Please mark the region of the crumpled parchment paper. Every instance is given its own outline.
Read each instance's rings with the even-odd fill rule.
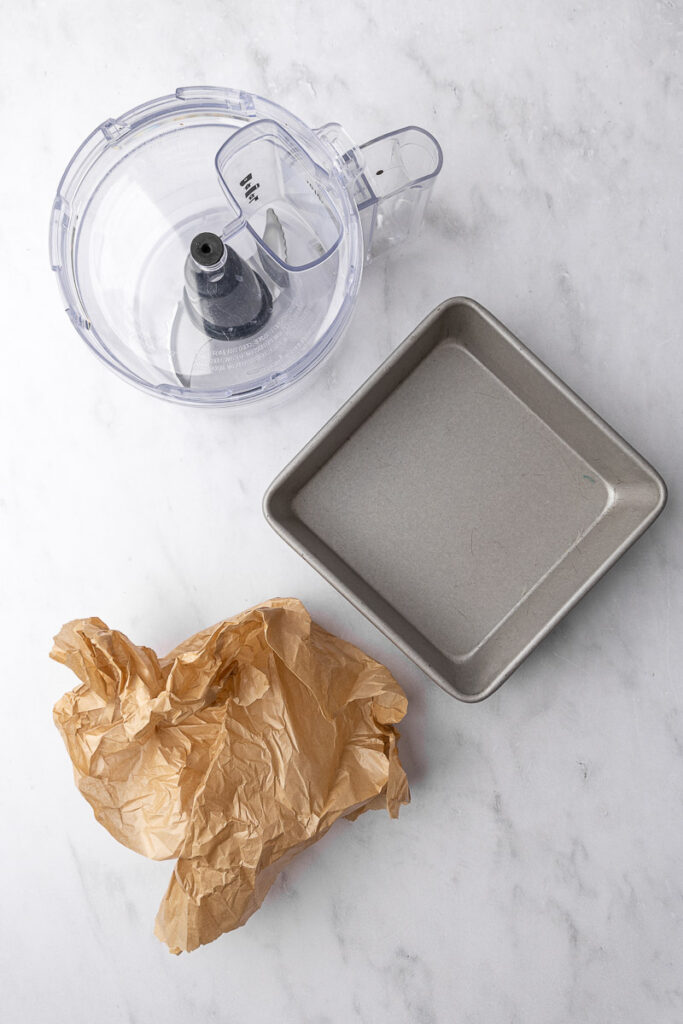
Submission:
[[[70,622],[57,634],[51,656],[73,670],[82,683],[55,704],[54,717],[72,759],[76,783],[102,825],[123,844],[151,858],[179,858],[156,919],[155,933],[175,953],[192,950],[243,924],[258,909],[279,871],[302,849],[319,839],[341,815],[352,819],[369,808],[387,808],[392,818],[411,797],[398,755],[396,723],[406,714],[407,698],[388,670],[358,649],[315,625],[298,599],[274,599],[196,634],[162,658],[94,617]]]

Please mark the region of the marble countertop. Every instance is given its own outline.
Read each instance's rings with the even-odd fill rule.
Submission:
[[[0,410],[0,544],[2,551],[1,925],[2,1019],[10,1024],[216,1021],[285,1024],[466,1024],[666,1024],[683,1020],[683,549],[680,525],[683,422],[681,124],[683,11],[679,0],[535,0],[413,4],[285,2],[38,0],[5,6],[0,40],[3,212],[1,222],[4,390]],[[469,294],[488,307],[656,466],[670,486],[669,507],[654,526],[493,697],[480,705],[466,706],[443,694],[271,531],[261,515],[261,496],[273,476],[436,303],[453,294]],[[360,141],[409,122],[429,128],[444,145],[444,165],[423,232],[413,245],[368,268],[351,329],[313,378],[274,403],[239,412],[184,409],[138,394],[92,358],[64,316],[47,259],[47,221],[58,178],[75,148],[94,126],[148,98],[199,82],[237,86],[272,97],[313,125],[337,119]],[[383,659],[410,695],[401,748],[414,798],[396,823],[378,812],[341,824],[289,866],[248,926],[188,955],[172,958],[151,932],[171,867],[124,850],[98,825],[77,790],[50,708],[73,678],[47,658],[51,637],[68,618],[94,614],[162,653],[192,632],[267,597],[298,595],[318,621]]]

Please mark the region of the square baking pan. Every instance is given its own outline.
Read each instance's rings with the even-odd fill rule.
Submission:
[[[581,597],[656,518],[666,502],[666,487],[657,472],[482,306],[467,298],[443,302],[399,347],[275,480],[264,497],[265,516],[278,533],[444,689],[464,701],[478,701],[491,694]]]

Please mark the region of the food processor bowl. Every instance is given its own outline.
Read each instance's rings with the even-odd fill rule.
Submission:
[[[70,320],[90,348],[119,375],[157,397],[198,405],[244,403],[273,393],[297,381],[323,358],[347,326],[356,300],[364,263],[411,234],[417,227],[442,158],[438,143],[424,130],[408,127],[357,148],[336,123],[314,130],[275,103],[251,94],[220,87],[179,88],[174,95],[151,101],[99,126],[80,147],[63,174],[53,207],[50,239],[51,259]]]

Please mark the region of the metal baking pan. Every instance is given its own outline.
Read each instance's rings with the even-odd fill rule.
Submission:
[[[476,302],[461,298],[444,302],[414,331],[275,480],[264,497],[264,514],[276,531],[444,689],[464,701],[478,701],[492,694],[538,643],[655,519],[666,502],[666,486],[656,471],[500,323]]]

